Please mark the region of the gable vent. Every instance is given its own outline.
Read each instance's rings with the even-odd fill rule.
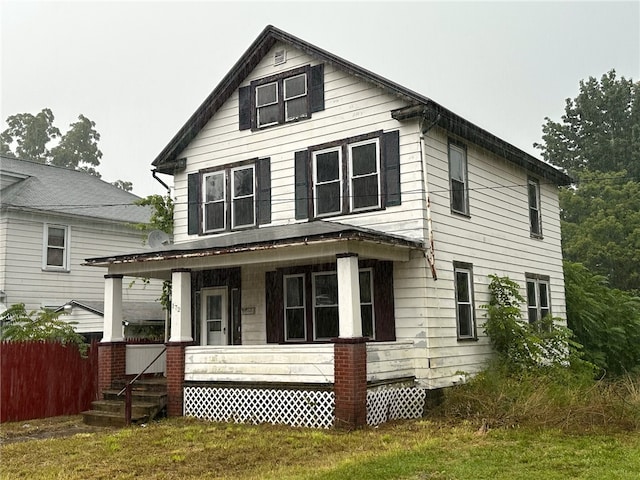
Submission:
[[[284,49],[280,50],[275,51],[274,56],[274,65],[278,65],[286,63],[286,52]]]

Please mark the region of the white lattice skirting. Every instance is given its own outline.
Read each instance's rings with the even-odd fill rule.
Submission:
[[[419,418],[423,416],[424,407],[426,398],[426,391],[415,386],[397,385],[385,385],[367,390],[367,424],[373,426],[381,424],[391,420]]]
[[[329,428],[334,425],[335,400],[333,391],[322,390],[284,389],[267,389],[197,386],[186,386],[184,390],[184,415],[220,422],[285,424],[298,427]],[[387,385],[369,389],[367,393],[367,423],[372,426],[379,425],[389,420],[419,418],[423,415],[426,393],[423,389],[405,385]]]
[[[332,427],[334,422],[334,395],[333,391],[303,390],[266,389],[218,387],[197,387],[189,386],[184,388],[184,415],[221,422],[285,424],[298,427],[327,428]]]

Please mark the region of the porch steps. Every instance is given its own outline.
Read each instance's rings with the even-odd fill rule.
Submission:
[[[132,400],[131,421],[133,425],[147,422],[165,413],[167,404],[166,381],[164,377],[141,378],[133,384],[132,393]],[[113,383],[112,388],[102,391],[103,399],[92,402],[92,410],[82,412],[84,424],[99,426],[113,426],[120,427],[126,425],[125,410],[125,394],[118,396],[118,394],[126,384],[125,380]]]

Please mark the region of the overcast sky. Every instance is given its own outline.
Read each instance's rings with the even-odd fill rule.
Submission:
[[[203,1],[77,2],[0,0],[1,32],[1,130],[8,115],[52,109],[57,127],[64,132],[80,113],[94,121],[101,136],[99,145],[104,155],[99,170],[106,181],[121,179],[134,182],[133,192],[141,196],[165,191],[151,176],[151,163],[268,23],[424,95],[527,152],[540,156],[531,144],[540,140],[545,115],[560,121],[566,98],[577,96],[580,79],[597,77],[614,68],[619,76],[640,80],[640,2],[429,2],[233,2]]]

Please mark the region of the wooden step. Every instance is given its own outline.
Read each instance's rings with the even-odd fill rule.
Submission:
[[[92,402],[92,410],[116,413],[124,415],[125,411],[125,402],[117,400],[99,400]],[[162,406],[157,403],[149,402],[136,402],[132,402],[132,415],[140,415],[155,416],[162,407]]]
[[[81,413],[83,417],[83,422],[88,425],[99,426],[111,426],[122,427],[126,426],[126,420],[124,414],[113,412],[94,410],[90,410]],[[138,424],[147,422],[150,418],[146,415],[132,415],[132,419],[131,417],[132,424]]]

